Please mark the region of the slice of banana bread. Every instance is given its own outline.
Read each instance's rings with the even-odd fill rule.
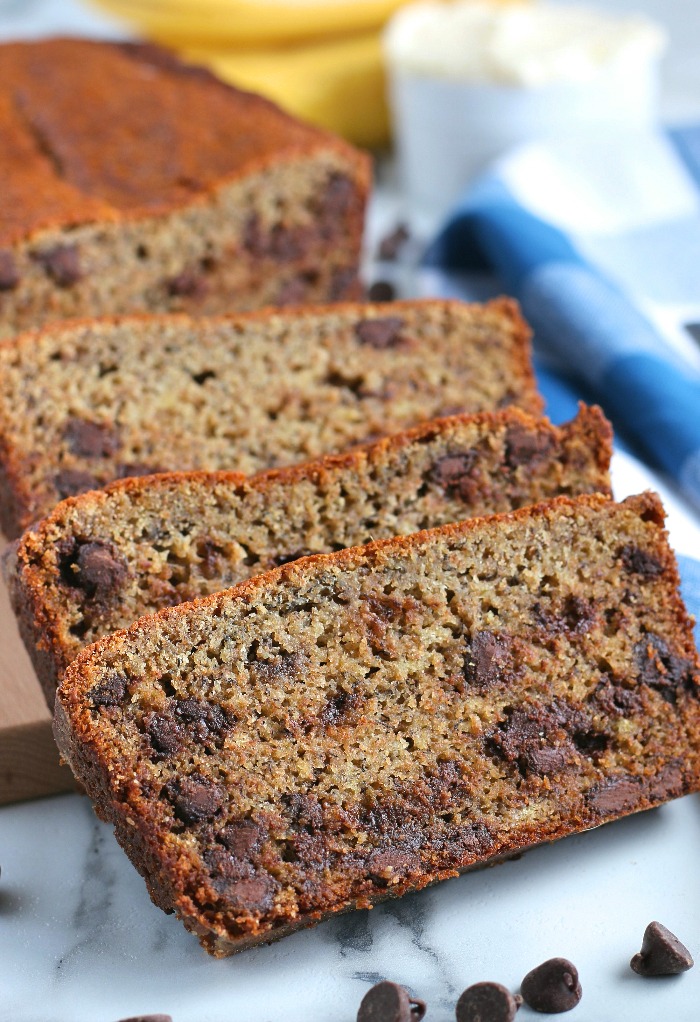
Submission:
[[[296,120],[262,98],[228,86],[203,69],[184,65],[173,55],[154,46],[96,42],[79,39],[56,39],[0,45],[0,337],[58,318],[179,309],[207,314],[265,305],[359,298],[357,273],[370,171],[369,158],[330,134]]]
[[[154,614],[82,651],[70,665],[57,692],[55,732],[62,753],[144,878],[157,905],[176,912],[209,951],[219,956],[314,923],[333,913],[411,891],[458,872],[657,804],[700,788],[700,671],[689,619],[678,592],[678,574],[663,525],[663,510],[656,495],[646,494],[617,504],[599,495],[568,498],[284,565],[214,596]]]
[[[61,502],[49,517],[24,535],[6,561],[6,577],[22,634],[51,708],[57,681],[80,648],[152,611],[224,589],[270,568],[308,554],[332,551],[492,512],[504,511],[562,494],[609,492],[610,427],[599,409],[582,406],[576,419],[560,429],[516,409],[438,420],[374,444],[317,462],[247,477],[232,473],[160,475],[124,480],[107,488]]]
[[[48,512],[60,499],[123,477],[175,469],[235,470],[248,473],[311,459],[446,413],[492,410],[512,403],[536,414],[541,408],[529,358],[529,332],[513,303],[505,299],[482,306],[432,300],[381,305],[354,304],[194,320],[184,315],[101,320],[54,325],[37,334],[24,335],[0,346],[0,522],[9,537]]]

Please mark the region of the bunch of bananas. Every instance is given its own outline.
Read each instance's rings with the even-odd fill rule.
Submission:
[[[380,33],[385,21],[407,0],[196,0],[93,0],[98,6],[133,23],[145,36],[178,50],[185,60],[208,66],[223,79],[241,87],[264,94],[295,115],[339,133],[355,143],[372,148],[387,144],[389,133]]]

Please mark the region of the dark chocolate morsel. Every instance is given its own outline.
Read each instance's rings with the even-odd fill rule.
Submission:
[[[631,808],[638,802],[641,792],[639,782],[633,777],[622,777],[594,788],[588,793],[588,802],[592,809],[607,815],[620,814]]]
[[[163,755],[174,755],[182,747],[182,734],[176,722],[169,717],[151,712],[144,719],[144,724],[154,750]]]
[[[58,245],[53,248],[38,254],[37,258],[56,285],[62,288],[68,288],[75,284],[84,276],[80,263],[78,249],[73,245]]]
[[[10,291],[16,288],[20,281],[20,276],[13,253],[5,250],[0,250],[0,292],[6,291]]]
[[[383,261],[392,261],[396,260],[401,250],[409,239],[410,234],[406,224],[400,223],[394,230],[380,240],[378,247],[377,254],[378,258]]]
[[[376,349],[381,350],[397,346],[401,340],[401,330],[404,324],[402,319],[398,317],[384,317],[380,318],[370,319],[359,321],[355,327],[355,334],[360,342]]]
[[[240,820],[228,825],[218,834],[218,838],[225,848],[238,858],[246,858],[259,846],[265,836],[261,827],[251,820]]]
[[[632,958],[630,964],[634,971],[643,977],[677,975],[693,967],[694,961],[689,951],[672,932],[658,922],[652,921],[646,928],[643,939],[641,951]]]
[[[466,682],[479,691],[484,692],[508,678],[512,673],[512,640],[510,636],[497,634],[484,629],[473,636],[464,661],[464,674]]]
[[[100,484],[99,480],[91,473],[77,469],[61,469],[54,477],[53,482],[60,499],[62,499],[99,488]]]
[[[413,851],[395,848],[377,849],[370,854],[368,861],[368,870],[373,880],[381,886],[388,885],[412,872],[419,872],[421,863],[419,856]]]
[[[250,913],[257,912],[263,912],[270,908],[274,891],[273,881],[265,876],[255,876],[248,879],[243,879],[231,884],[226,887],[226,899],[231,905],[234,911]]]
[[[516,425],[509,428],[507,432],[505,446],[505,459],[508,466],[513,469],[523,465],[531,465],[540,461],[550,453],[555,442],[553,437],[546,433],[533,432],[522,426]]]
[[[623,566],[629,573],[637,574],[644,580],[651,579],[663,573],[663,566],[654,555],[632,544],[627,544],[621,549],[620,554]]]
[[[116,427],[107,423],[99,423],[77,417],[73,417],[67,420],[64,429],[64,437],[71,452],[79,456],[91,458],[104,458],[113,456],[119,448],[120,441]]]
[[[136,1016],[125,1019],[119,1020],[119,1022],[173,1022],[172,1016],[165,1014],[158,1013],[154,1014]]]
[[[123,701],[126,695],[126,683],[124,677],[118,674],[115,674],[100,685],[94,687],[89,694],[94,706],[108,706],[117,705]]]
[[[371,284],[367,291],[367,300],[374,302],[388,302],[393,301],[396,297],[396,288],[390,282],[383,280],[378,280]]]
[[[461,995],[456,1006],[456,1016],[457,1022],[513,1022],[521,1003],[522,999],[511,994],[509,990],[500,984],[493,982],[480,982],[468,987]]]
[[[121,587],[127,576],[127,568],[108,545],[100,542],[83,543],[79,548],[75,563],[75,574],[73,584],[84,591],[87,596],[103,600]]]
[[[166,289],[169,295],[173,297],[188,297],[199,298],[204,296],[207,290],[207,283],[203,273],[186,269],[166,281]]]
[[[163,470],[160,466],[145,463],[129,462],[121,465],[117,466],[117,479],[137,477],[155,474],[162,472]]]
[[[166,785],[166,793],[173,805],[176,814],[185,824],[194,824],[214,816],[223,803],[224,798],[222,790],[211,781],[194,774],[188,777],[181,778]]]
[[[426,1006],[423,1001],[416,999],[411,999],[405,989],[397,984],[387,981],[383,981],[370,988],[362,999],[357,1016],[357,1022],[420,1022],[425,1013]]]
[[[575,1007],[581,999],[582,991],[576,968],[570,961],[562,958],[553,958],[546,961],[528,973],[523,980],[521,986],[521,994],[526,1004],[537,1011],[545,1013],[558,1013],[567,1011]]]

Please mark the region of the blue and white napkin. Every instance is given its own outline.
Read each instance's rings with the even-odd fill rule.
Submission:
[[[423,291],[475,298],[474,282],[485,270],[495,275],[497,290],[515,295],[535,332],[538,374],[550,416],[555,422],[574,413],[576,396],[599,402],[622,438],[652,467],[678,487],[691,504],[687,519],[700,537],[700,345],[683,325],[700,319],[700,127],[668,135],[662,132],[541,142],[518,149],[502,160],[467,192],[428,251]],[[690,610],[700,619],[700,563],[680,557],[685,597]],[[659,477],[650,472],[642,484],[654,487]]]

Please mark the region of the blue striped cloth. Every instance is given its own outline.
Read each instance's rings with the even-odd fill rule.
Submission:
[[[533,325],[538,349],[555,356],[601,405],[614,424],[633,444],[647,461],[673,478],[696,507],[700,507],[700,373],[681,360],[621,289],[585,258],[565,233],[521,205],[496,171],[470,190],[428,252],[426,264],[451,271],[467,271],[487,267],[497,275],[502,289],[519,299],[526,319]],[[680,134],[675,140],[682,155],[698,158],[695,170],[700,164],[700,130]],[[700,301],[700,272],[697,297]]]

